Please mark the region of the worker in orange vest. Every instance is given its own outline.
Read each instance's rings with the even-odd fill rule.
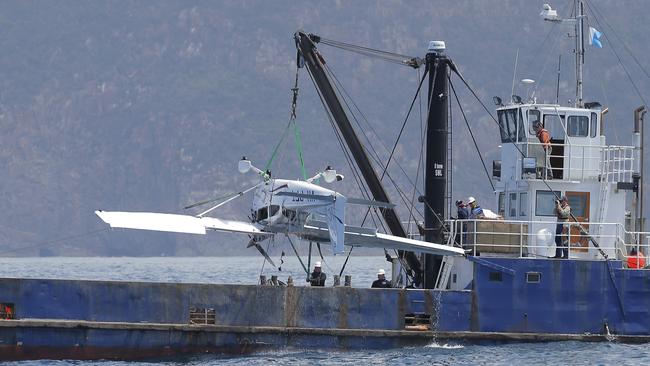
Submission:
[[[549,132],[544,128],[541,122],[537,121],[532,125],[538,139],[542,145],[544,151],[545,157],[545,164],[543,174],[544,179],[552,179],[552,168],[550,162],[550,156],[552,152],[551,139]]]
[[[646,264],[645,262],[645,258],[642,251],[640,249],[638,253],[637,252],[636,248],[632,248],[631,252],[630,253],[627,258],[627,267],[630,268],[635,269],[644,268]]]

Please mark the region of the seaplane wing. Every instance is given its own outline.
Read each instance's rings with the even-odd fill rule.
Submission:
[[[432,243],[380,233],[375,229],[350,226],[345,225],[345,245],[352,246],[401,250],[411,251],[438,255],[457,256],[461,256],[465,254],[463,249],[450,246]],[[328,239],[328,224],[321,221],[312,221],[304,226],[305,232],[305,237],[312,240]]]
[[[219,231],[241,233],[261,236],[274,234],[260,230],[256,225],[250,223],[238,221],[226,220],[210,217],[198,217],[186,215],[142,212],[118,212],[102,211],[94,211],[102,220],[114,228],[122,228],[146,230],[196,234],[206,234],[206,229]]]

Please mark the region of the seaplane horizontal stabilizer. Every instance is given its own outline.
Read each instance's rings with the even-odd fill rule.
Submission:
[[[114,228],[122,228],[146,230],[196,234],[206,234],[206,229],[220,231],[242,233],[256,235],[267,235],[268,233],[262,231],[253,224],[244,222],[227,220],[209,217],[198,217],[186,215],[140,212],[112,212],[99,210],[95,212],[102,220]]]

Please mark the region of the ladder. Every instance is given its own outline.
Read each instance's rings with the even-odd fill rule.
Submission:
[[[436,282],[435,289],[439,290],[443,290],[447,288],[450,279],[451,273],[451,269],[453,268],[454,260],[454,256],[444,256],[441,263],[441,267]]]

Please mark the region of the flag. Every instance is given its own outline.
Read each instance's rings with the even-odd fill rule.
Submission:
[[[589,43],[594,46],[599,48],[603,48],[600,38],[602,35],[602,33],[596,29],[592,27],[589,27],[589,31],[590,39]]]

